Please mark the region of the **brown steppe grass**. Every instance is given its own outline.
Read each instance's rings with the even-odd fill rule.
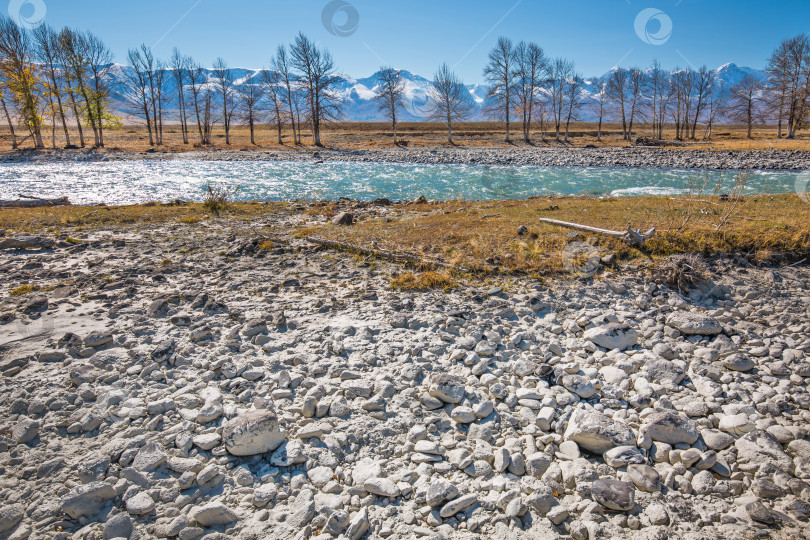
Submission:
[[[304,210],[298,204],[278,202],[230,202],[216,217],[199,202],[177,206],[154,204],[113,207],[67,207],[0,210],[0,228],[13,232],[61,235],[80,241],[94,230],[122,230],[162,224],[182,235],[204,234],[214,224],[230,223],[245,229],[247,234],[267,236],[266,246],[273,246],[287,238],[312,236],[364,247],[416,255],[427,260],[439,260],[455,268],[449,271],[424,265],[393,276],[393,284],[402,289],[448,288],[465,279],[510,275],[525,275],[538,278],[566,275],[563,257],[564,248],[573,240],[588,241],[600,257],[614,253],[617,262],[652,263],[671,255],[689,253],[711,256],[723,255],[740,256],[753,263],[792,264],[810,258],[810,205],[794,194],[748,196],[738,200],[722,200],[717,196],[606,198],[571,197],[479,202],[456,201],[394,205],[385,218],[362,218],[352,227],[323,224],[323,218],[296,229],[269,229],[256,224],[278,214],[330,217],[344,208],[333,202],[317,203]],[[540,216],[615,230],[657,228],[657,236],[638,249],[614,239],[582,233],[573,239],[571,230],[537,221]],[[525,224],[529,232],[519,236],[516,229]]]
[[[256,145],[250,145],[248,127],[236,125],[231,132],[232,145],[226,145],[223,128],[216,125],[212,145],[201,147],[193,129],[188,144],[183,144],[181,132],[178,125],[165,126],[163,145],[150,147],[145,127],[134,125],[105,131],[106,147],[96,152],[143,152],[152,149],[157,152],[175,153],[199,150],[226,151],[315,151],[308,129],[304,129],[302,145],[296,146],[292,144],[292,132],[288,129],[283,130],[283,145],[278,145],[275,127],[263,123],[256,128]],[[571,125],[569,141],[555,140],[552,125],[546,122],[543,135],[539,124],[533,124],[531,145],[521,141],[520,123],[513,123],[511,129],[512,143],[505,143],[505,125],[501,122],[461,122],[454,125],[454,147],[583,147],[588,145],[614,147],[623,147],[629,144],[620,137],[620,125],[613,123],[604,123],[602,141],[597,141],[597,124],[578,122]],[[745,125],[717,125],[710,140],[702,140],[703,129],[698,129],[697,140],[686,140],[681,144],[672,144],[671,148],[687,150],[696,149],[717,151],[740,150],[810,150],[810,133],[801,133],[798,138],[791,140],[777,138],[776,125],[759,125],[755,127],[752,139],[747,139]],[[351,150],[394,148],[390,125],[384,122],[339,122],[325,125],[321,141],[325,148]],[[405,122],[398,125],[400,148],[448,147],[445,126],[439,123],[419,122]],[[13,155],[8,128],[0,128],[0,156]],[[634,137],[651,137],[651,126],[643,123],[634,127]],[[674,143],[675,127],[667,126],[663,138]],[[25,151],[33,151],[30,137],[19,145]],[[59,148],[64,144],[62,132],[56,130],[56,144]],[[44,132],[46,146],[52,147],[51,130]],[[74,128],[71,135],[75,144],[79,140]],[[85,135],[88,141],[92,141],[92,134],[87,129]],[[36,152],[43,153],[54,152],[50,147]]]

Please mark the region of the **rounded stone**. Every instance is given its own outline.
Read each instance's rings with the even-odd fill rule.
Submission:
[[[591,490],[591,494],[594,501],[609,509],[619,511],[629,511],[633,509],[635,505],[635,489],[632,484],[613,479],[600,479],[592,483]]]
[[[278,448],[286,440],[286,435],[280,431],[276,415],[267,409],[251,410],[238,416],[227,424],[223,431],[222,437],[225,442],[226,449],[233,455],[240,456],[250,456],[270,452]]]

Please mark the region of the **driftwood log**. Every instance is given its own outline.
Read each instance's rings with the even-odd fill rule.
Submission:
[[[51,248],[55,242],[53,239],[35,236],[31,236],[29,237],[7,238],[0,238],[0,249],[44,249]]]
[[[653,228],[643,233],[639,230],[634,230],[628,226],[627,231],[614,231],[573,223],[547,218],[539,218],[540,221],[550,224],[587,232],[608,236],[619,239],[632,246],[640,246],[655,235],[656,230]]]
[[[464,271],[463,269],[434,259],[426,259],[412,254],[404,253],[398,253],[381,249],[371,249],[351,244],[313,237],[306,237],[305,241],[332,249],[351,252],[370,257],[376,257],[398,263],[419,266],[435,267],[453,270],[459,270]]]
[[[18,196],[22,198],[18,200],[0,200],[0,208],[33,208],[40,207],[63,206],[72,206],[67,196],[55,199],[47,199],[23,195]]]

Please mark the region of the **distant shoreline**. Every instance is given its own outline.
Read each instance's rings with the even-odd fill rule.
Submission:
[[[195,150],[184,152],[150,152],[70,150],[21,151],[0,156],[0,163],[22,164],[29,163],[188,160],[233,161],[374,162],[432,164],[509,165],[587,167],[665,168],[709,170],[733,169],[778,170],[792,171],[810,170],[810,151],[798,150],[764,150],[724,151],[635,147],[565,148],[467,148],[428,147],[415,149],[350,150],[313,148],[282,150]]]

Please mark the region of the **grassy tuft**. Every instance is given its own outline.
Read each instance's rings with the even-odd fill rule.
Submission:
[[[452,279],[449,273],[428,271],[417,273],[408,272],[394,277],[391,281],[392,288],[407,291],[421,291],[440,288],[445,290],[453,288],[459,285]]]
[[[23,296],[31,294],[36,291],[35,287],[31,285],[24,285],[16,288],[10,291],[9,294],[12,296]]]

